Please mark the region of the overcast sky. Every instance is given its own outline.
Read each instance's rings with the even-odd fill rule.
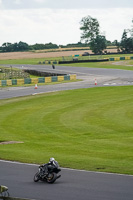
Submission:
[[[80,29],[80,22],[82,18],[88,15],[98,20],[100,25],[100,29],[101,33],[105,35],[107,40],[113,41],[116,39],[120,41],[124,29],[130,29],[132,25],[133,13],[133,0],[109,0],[111,1],[103,0],[94,0],[96,1],[88,0],[0,0],[0,46],[5,42],[9,42],[13,43],[21,41],[26,42],[29,44],[42,43],[46,43],[53,42],[51,43],[61,44],[76,43],[80,41],[81,32]]]

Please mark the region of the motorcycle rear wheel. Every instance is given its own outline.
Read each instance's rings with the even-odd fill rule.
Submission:
[[[38,182],[40,180],[40,176],[38,171],[34,176],[34,180],[33,178],[34,182]]]
[[[56,173],[52,173],[48,175],[47,182],[52,184],[53,183],[55,182],[57,178],[57,174]]]

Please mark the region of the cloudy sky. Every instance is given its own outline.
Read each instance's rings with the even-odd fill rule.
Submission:
[[[53,42],[51,43],[61,44],[76,43],[80,41],[81,32],[80,29],[80,22],[82,18],[88,15],[98,20],[100,25],[100,29],[101,33],[105,35],[107,40],[114,41],[116,38],[119,42],[120,40],[124,29],[130,29],[133,24],[132,22],[133,16],[133,0],[109,0],[111,1],[103,0],[94,0],[96,1],[88,0],[0,0],[0,46],[5,42],[9,42],[13,43],[21,41],[26,42],[29,44],[42,43],[46,43]]]

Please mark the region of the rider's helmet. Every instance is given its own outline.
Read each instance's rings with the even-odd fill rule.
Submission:
[[[54,158],[50,158],[49,162],[52,162],[56,160]]]

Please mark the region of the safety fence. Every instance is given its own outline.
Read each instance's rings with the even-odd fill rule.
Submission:
[[[5,80],[0,80],[0,86],[8,86],[19,85],[30,84],[45,83],[58,82],[67,81],[76,80],[76,74],[72,74],[72,75],[54,76],[48,77],[32,78],[19,79]]]
[[[119,57],[109,58],[109,61],[114,61],[127,60],[132,60],[133,58],[133,56],[126,56],[124,57]]]

